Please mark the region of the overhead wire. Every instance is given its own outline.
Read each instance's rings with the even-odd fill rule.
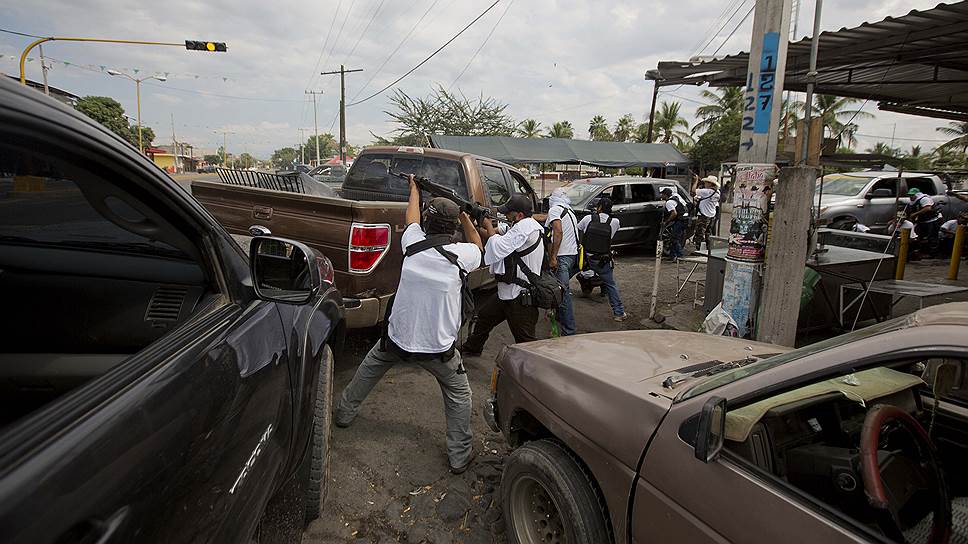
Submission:
[[[714,58],[719,52],[729,41],[732,37],[743,24],[749,19],[750,15],[754,12],[756,5],[755,0],[753,4],[750,8],[745,16],[737,24],[726,38],[714,52],[712,55]]]
[[[689,57],[691,58],[702,53],[715,39],[724,28],[728,25],[730,21],[748,0],[736,0],[730,5],[728,4],[722,15],[713,23],[707,31],[708,37],[700,40],[700,45],[695,46],[694,53]],[[710,34],[710,32],[715,25],[721,23],[718,30]],[[724,20],[725,16],[731,9],[734,13],[728,18]]]
[[[357,39],[344,61],[344,64],[350,59],[357,48],[362,38],[366,33],[382,8],[386,0],[380,0],[380,1],[376,8],[361,32],[359,32]]]
[[[465,65],[461,71],[448,87],[448,92],[458,82],[485,46],[507,14],[514,2],[514,0],[510,0],[507,6],[502,14],[491,29],[481,44]]]
[[[42,36],[26,33],[24,33],[7,29],[0,28],[0,32],[31,38],[40,39],[46,38],[46,36]]]
[[[343,19],[342,23],[325,61],[323,61],[322,66],[326,67],[336,48],[340,42],[340,39],[345,28],[347,22],[355,4],[355,0],[351,0],[350,5]]]
[[[501,0],[495,0],[491,5],[482,12],[456,34],[423,60],[398,78],[378,91],[370,95],[365,98],[346,105],[347,107],[357,105],[365,102],[381,94],[404,79],[434,57],[448,45],[454,41],[498,4]]]

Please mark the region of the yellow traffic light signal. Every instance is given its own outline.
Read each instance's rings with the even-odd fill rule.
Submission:
[[[185,46],[187,50],[192,50],[214,52],[227,52],[227,47],[224,42],[197,41],[189,40],[185,40]]]

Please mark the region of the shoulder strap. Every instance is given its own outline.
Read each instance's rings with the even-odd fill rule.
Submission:
[[[444,249],[440,246],[434,246],[434,249],[448,260],[452,264],[458,268],[460,277],[463,283],[467,275],[467,273],[459,263],[457,255],[450,251]]]
[[[517,276],[517,270],[519,266],[526,276],[530,279],[537,277],[524,262],[521,258],[532,253],[542,242],[542,237],[539,236],[537,240],[531,245],[523,249],[512,252],[509,256],[505,258],[505,273],[497,280],[506,283],[511,283],[526,288],[532,287],[530,283],[522,279]]]
[[[409,257],[428,249],[435,248],[452,243],[450,237],[445,235],[436,235],[414,243],[407,247],[405,253],[405,257]]]

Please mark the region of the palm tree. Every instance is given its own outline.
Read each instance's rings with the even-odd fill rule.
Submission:
[[[968,122],[950,122],[948,127],[939,127],[935,130],[949,136],[955,137],[953,139],[941,145],[941,147],[962,147],[962,153],[968,153]]]
[[[516,129],[516,133],[523,138],[540,138],[540,123],[532,119],[526,119],[520,123]]]
[[[688,123],[680,114],[681,107],[679,102],[669,102],[663,101],[655,117],[654,124],[654,128],[660,141],[664,143],[673,143],[678,147],[682,147],[685,142],[692,140],[688,132],[679,129],[688,129]]]
[[[635,120],[632,114],[626,114],[619,119],[613,132],[613,141],[624,142],[629,140],[636,128]]]
[[[898,149],[890,147],[889,145],[883,142],[877,142],[874,146],[868,149],[868,153],[878,155],[883,155],[891,157],[895,157],[900,154]]]
[[[608,141],[612,139],[612,134],[609,132],[606,119],[600,115],[596,115],[591,120],[589,126],[589,136],[592,141]]]
[[[951,146],[946,143],[936,148],[931,155],[932,167],[941,170],[957,167],[959,163],[963,162],[964,155],[958,152]]]
[[[704,132],[714,124],[721,118],[733,112],[741,112],[744,100],[744,93],[741,87],[723,87],[714,92],[707,90],[703,90],[701,94],[703,98],[714,101],[712,103],[697,108],[696,115],[703,120],[693,127],[693,134]]]
[[[572,125],[569,121],[560,121],[554,123],[552,127],[548,129],[547,137],[569,139],[573,138],[574,132]]]
[[[829,129],[831,137],[836,137],[839,143],[843,142],[848,129],[856,133],[856,127],[850,127],[854,119],[873,119],[874,115],[863,111],[844,108],[861,101],[855,98],[841,97],[829,95],[815,95],[811,115],[822,119],[822,124],[825,129]],[[799,112],[804,110],[804,102],[798,102],[795,106]],[[851,142],[847,141],[848,147],[852,147]],[[855,145],[856,140],[852,140]]]
[[[910,171],[916,171],[925,168],[927,157],[922,154],[922,148],[918,145],[913,145],[910,152],[904,155],[904,169]]]

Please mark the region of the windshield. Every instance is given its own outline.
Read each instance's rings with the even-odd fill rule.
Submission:
[[[910,316],[904,316],[893,320],[883,322],[866,328],[819,342],[729,371],[720,373],[709,379],[699,383],[693,387],[682,392],[676,400],[678,402],[692,398],[739,380],[822,351],[886,332],[902,328],[909,322]]]
[[[833,174],[822,177],[823,181],[822,193],[825,195],[850,196],[858,195],[871,180],[871,178],[863,177],[851,176],[843,174]],[[817,190],[817,194],[820,194],[820,189],[821,181],[819,178],[816,183]]]
[[[602,186],[594,184],[585,184],[581,183],[566,187],[566,192],[572,205],[579,205],[587,199],[601,190]]]

